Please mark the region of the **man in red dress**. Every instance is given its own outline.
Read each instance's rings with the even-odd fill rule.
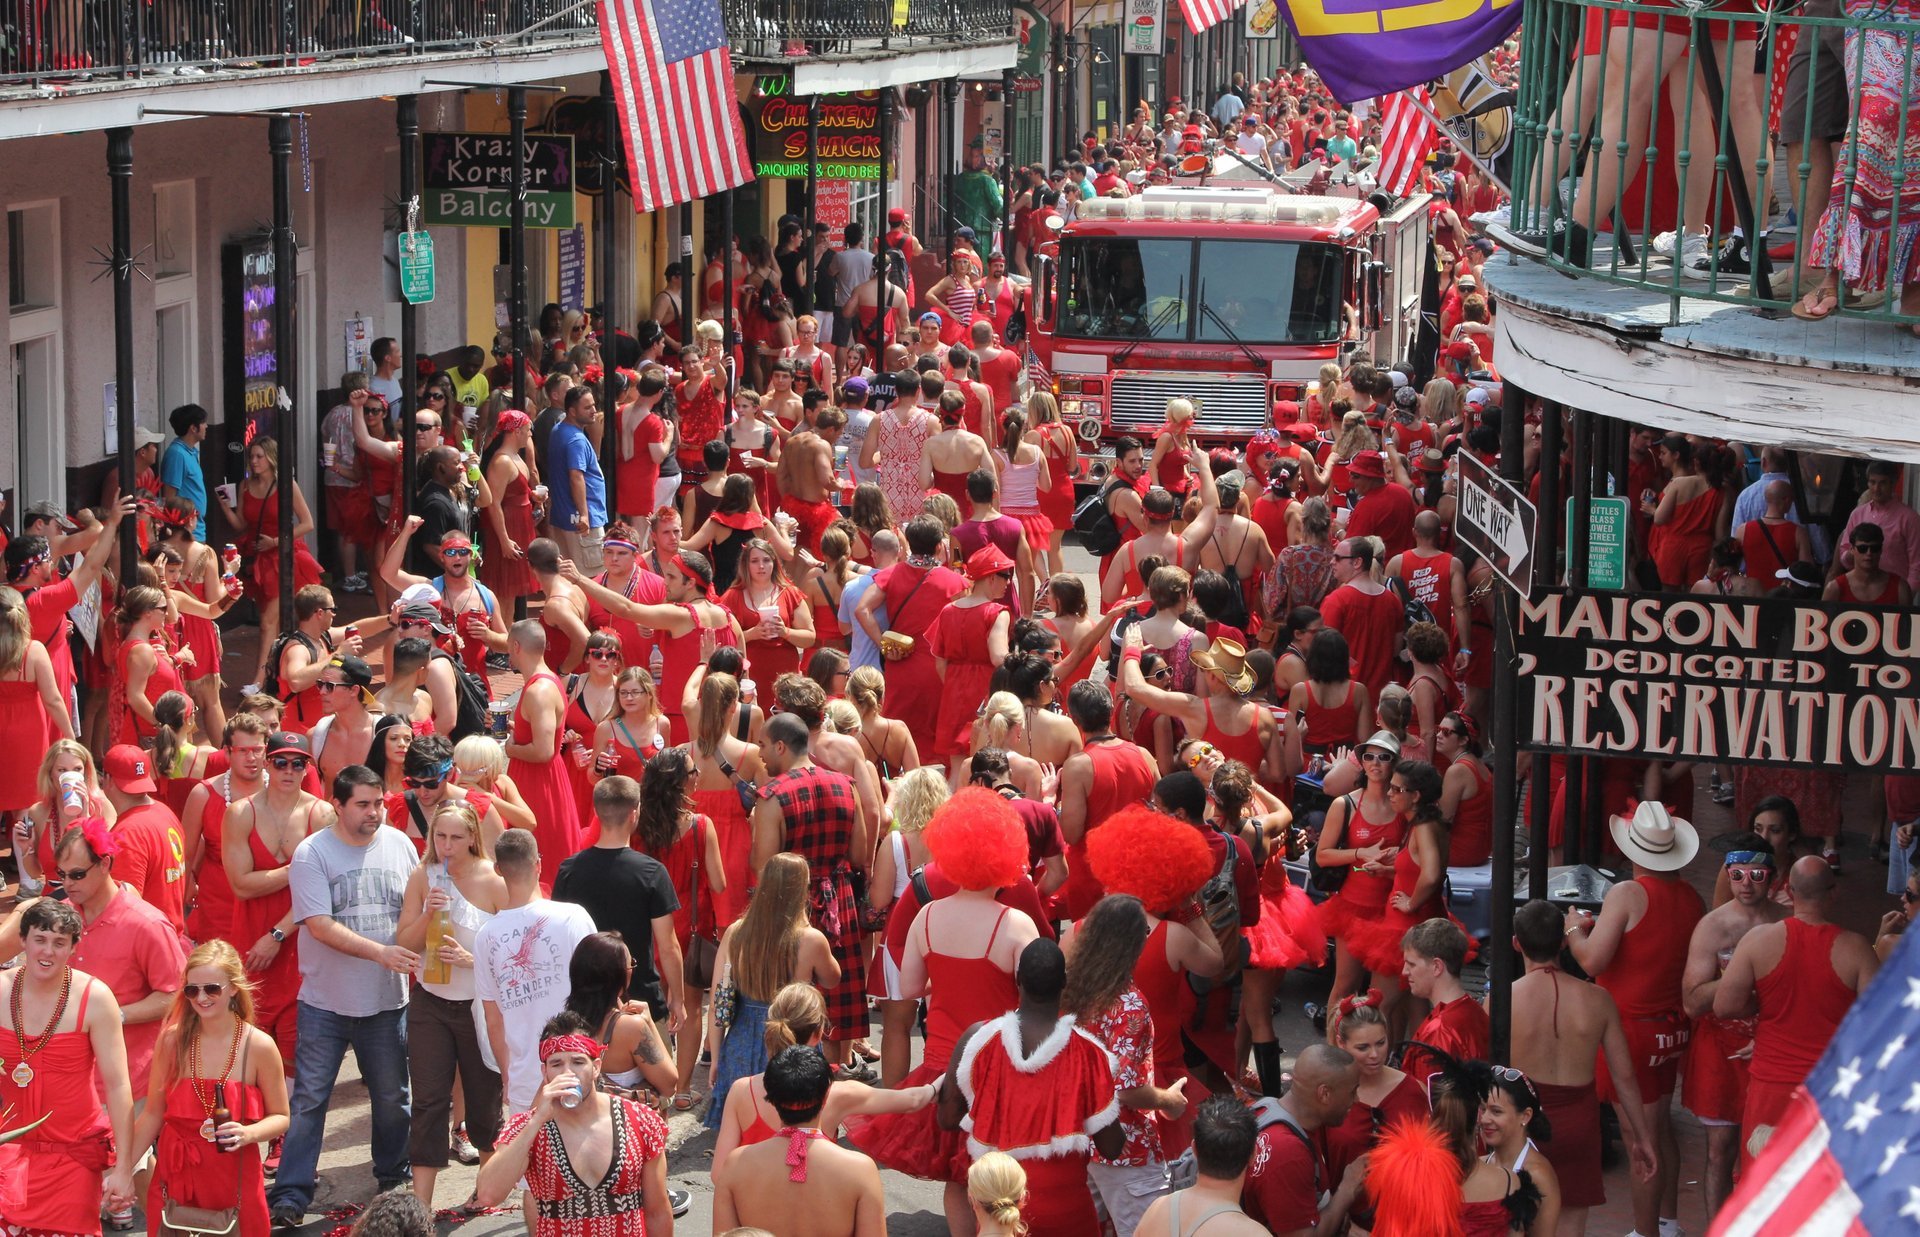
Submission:
[[[1353,678],[1367,686],[1371,698],[1377,700],[1382,688],[1391,680],[1395,667],[1395,657],[1405,624],[1404,606],[1396,595],[1372,579],[1373,552],[1369,542],[1354,536],[1340,542],[1332,556],[1335,587],[1327,594],[1320,607],[1325,625],[1338,631],[1346,638],[1354,666]]]
[[[1491,1024],[1486,1010],[1466,992],[1459,978],[1471,944],[1465,932],[1451,920],[1435,917],[1409,928],[1403,939],[1403,981],[1412,997],[1430,1002],[1431,1010],[1410,1038],[1418,1045],[1407,1052],[1401,1068],[1424,1085],[1443,1065],[1421,1046],[1439,1050],[1458,1060],[1484,1059],[1490,1053]]]
[[[1068,689],[1067,708],[1083,738],[1083,747],[1060,767],[1057,799],[1061,832],[1067,846],[1068,879],[1055,896],[1059,917],[1076,920],[1084,916],[1106,892],[1092,872],[1086,844],[1087,835],[1123,807],[1143,803],[1152,792],[1158,777],[1157,766],[1147,750],[1112,733],[1113,701],[1107,687],[1082,680]]]
[[[1377,536],[1383,541],[1385,554],[1389,559],[1413,548],[1416,508],[1411,492],[1404,486],[1390,483],[1386,478],[1384,457],[1379,451],[1360,451],[1349,464],[1349,477],[1358,499],[1349,516],[1346,531],[1349,538]]]

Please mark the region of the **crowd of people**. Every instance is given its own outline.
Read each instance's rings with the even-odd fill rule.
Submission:
[[[940,1183],[953,1234],[1072,1234],[1252,1230],[1417,1232],[1436,1206],[1468,1232],[1578,1233],[1601,1198],[1602,1104],[1612,1105],[1631,1151],[1636,1232],[1672,1237],[1681,1178],[1675,1099],[1710,1126],[1705,1195],[1716,1206],[1920,899],[1913,882],[1873,943],[1832,923],[1840,796],[1822,774],[1712,768],[1709,794],[1740,822],[1710,906],[1681,875],[1697,854],[1692,765],[1606,761],[1610,848],[1632,869],[1592,915],[1534,902],[1517,913],[1512,1064],[1489,1068],[1490,1026],[1467,967],[1484,948],[1447,909],[1447,876],[1491,859],[1492,567],[1450,536],[1460,457],[1498,463],[1503,409],[1479,348],[1425,385],[1360,352],[1239,450],[1204,448],[1205,414],[1176,398],[1157,433],[1120,441],[1095,509],[1110,545],[1092,582],[1066,567],[1077,449],[1051,392],[1030,389],[998,311],[1008,262],[957,236],[946,276],[918,295],[816,306],[786,335],[790,279],[825,287],[820,253],[790,227],[741,247],[737,347],[686,303],[679,270],[634,335],[543,314],[538,342],[413,366],[384,338],[322,423],[322,503],[280,491],[273,440],[256,436],[214,522],[198,452],[208,414],[177,409],[171,441],[144,443],[138,493],[74,515],[34,508],[6,548],[0,633],[0,744],[45,756],[0,768],[21,897],[0,934],[0,1100],[9,1128],[48,1115],[0,1150],[0,1227],[57,1234],[185,1227],[229,1211],[243,1233],[300,1225],[313,1202],[332,1089],[350,1048],[369,1091],[373,1176],[429,1207],[451,1161],[481,1165],[468,1215],[520,1198],[536,1234],[668,1232],[687,1199],[666,1184],[667,1114],[691,1113],[714,1131],[715,1232],[881,1233],[881,1167]],[[1642,502],[1634,549],[1644,587],[1905,603],[1920,568],[1920,524],[1878,463],[1834,550],[1796,505],[1786,454],[1636,429],[1628,487]],[[1324,1042],[1298,1048],[1288,1082],[1273,1013],[1287,973],[1328,968]],[[245,688],[225,689],[220,640],[243,599],[258,607],[259,657]],[[1486,252],[1460,235],[1447,314],[1485,321],[1474,283]],[[1887,778],[1888,844],[1902,866],[1913,846],[1910,779]],[[294,505],[293,609],[279,614],[278,502]],[[144,550],[130,577],[114,552],[127,519]],[[1549,784],[1557,848],[1568,817],[1558,765]],[[414,433],[418,476],[404,478],[395,432]],[[1538,424],[1529,416],[1525,472],[1538,487]],[[411,426],[393,424],[406,380],[419,396]],[[873,350],[859,336],[891,320],[902,332]],[[319,526],[333,588],[304,541]],[[348,622],[335,592],[372,595]],[[916,245],[899,219],[880,250]]]

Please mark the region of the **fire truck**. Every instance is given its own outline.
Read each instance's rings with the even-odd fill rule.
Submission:
[[[1193,437],[1203,445],[1242,447],[1257,430],[1275,425],[1275,406],[1281,400],[1302,400],[1324,362],[1342,363],[1360,348],[1377,358],[1405,358],[1415,342],[1428,266],[1429,200],[1422,194],[1393,203],[1381,195],[1359,196],[1371,183],[1356,177],[1326,193],[1328,177],[1252,180],[1226,156],[1193,182],[1152,185],[1131,197],[1090,199],[1038,253],[1029,313],[1034,356],[1049,374],[1064,420],[1079,435],[1079,481],[1098,485],[1109,471],[1117,437],[1148,434],[1163,423],[1168,399],[1184,396],[1199,408]]]

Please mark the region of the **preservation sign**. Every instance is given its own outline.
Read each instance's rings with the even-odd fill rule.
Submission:
[[[508,226],[513,193],[513,147],[510,135],[495,133],[434,133],[423,135],[423,220],[424,224],[498,228]],[[525,136],[526,222],[530,228],[570,229],[575,223],[573,141],[568,135],[530,133]]]
[[[1626,588],[1627,557],[1632,515],[1630,500],[1620,497],[1595,497],[1590,499],[1588,529],[1588,588],[1617,590]],[[1572,538],[1575,525],[1575,500],[1569,497],[1566,508],[1566,540],[1569,565],[1572,560]]]
[[[877,181],[880,177],[881,145],[878,92],[866,91],[857,93],[821,96],[818,126],[818,175],[821,179]],[[770,92],[758,105],[754,121],[755,174],[762,178],[802,178],[809,174],[808,100]]]
[[[1534,548],[1537,511],[1532,502],[1469,451],[1459,453],[1459,486],[1456,511],[1456,535],[1481,554],[1497,574],[1524,597],[1531,593],[1535,559]]]
[[[1522,604],[1517,640],[1521,748],[1534,751],[1900,773],[1920,771],[1920,694],[1913,686],[1920,663],[1920,612],[1832,603],[1674,594],[1543,592]]]

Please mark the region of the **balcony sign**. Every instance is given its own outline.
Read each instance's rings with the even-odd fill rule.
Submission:
[[[508,226],[512,193],[513,151],[509,135],[496,133],[437,133],[422,135],[424,224],[496,228]],[[529,133],[525,140],[527,192],[526,225],[533,228],[564,229],[575,225],[573,139],[566,135]]]
[[[822,96],[818,129],[819,176],[823,179],[870,181],[880,178],[881,147],[878,92]],[[808,175],[809,160],[807,99],[771,93],[756,104],[753,128],[755,171],[760,178],[799,178]]]

